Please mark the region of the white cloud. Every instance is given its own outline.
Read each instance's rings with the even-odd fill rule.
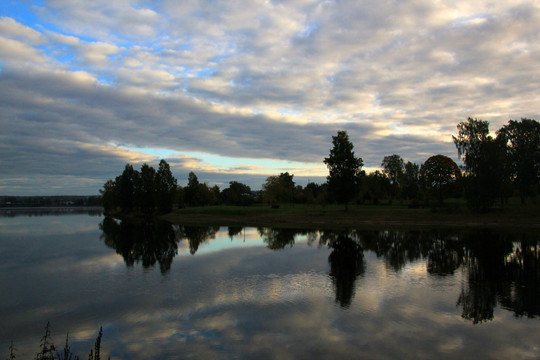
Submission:
[[[4,37],[10,38],[14,40],[18,40],[23,42],[27,42],[32,45],[42,44],[46,42],[46,38],[40,32],[33,29],[18,22],[11,18],[7,17],[0,17],[0,33]]]
[[[367,166],[377,167],[383,156],[400,151],[404,158],[423,162],[427,153],[455,153],[450,140],[456,124],[469,116],[485,118],[495,130],[512,118],[539,118],[536,79],[540,69],[540,8],[534,1],[499,3],[461,1],[446,3],[419,0],[400,2],[334,1],[302,1],[280,2],[256,1],[199,2],[101,1],[97,2],[52,0],[37,8],[35,15],[44,22],[31,28],[8,17],[0,19],[0,91],[6,94],[1,109],[11,121],[9,137],[16,139],[19,133],[38,131],[52,139],[76,137],[77,141],[126,144],[130,146],[168,148],[180,153],[192,152],[258,159],[277,159],[315,163],[327,154],[331,137],[339,129],[346,129]],[[27,129],[29,119],[33,119],[34,128]]]

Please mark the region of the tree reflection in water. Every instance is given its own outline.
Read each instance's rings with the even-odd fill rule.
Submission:
[[[528,239],[524,236],[518,241],[512,236],[484,231],[465,235],[463,239],[466,248],[465,263],[468,278],[464,284],[457,304],[463,307],[462,316],[476,324],[488,320],[492,320],[495,306],[499,303],[503,308],[513,311],[515,316],[535,317],[540,315],[540,267],[538,245],[538,240]]]
[[[325,232],[320,236],[332,251],[327,259],[330,265],[330,271],[329,275],[332,281],[335,292],[335,300],[342,307],[346,308],[350,306],[355,290],[355,283],[358,276],[362,276],[365,271],[364,255],[363,250],[360,244],[346,233],[338,234]]]
[[[125,263],[129,267],[133,266],[135,262],[141,262],[144,268],[151,267],[158,263],[162,274],[169,271],[174,257],[176,256],[178,247],[178,240],[171,224],[165,222],[153,221],[118,221],[107,216],[100,224],[100,229],[102,232],[101,238],[107,246],[113,249],[124,258]]]
[[[462,309],[462,317],[476,324],[493,319],[496,305],[514,312],[515,316],[540,317],[540,256],[538,236],[495,233],[484,230],[463,232],[447,231],[374,231],[356,230],[341,232],[286,229],[258,228],[259,235],[270,250],[278,250],[293,246],[298,235],[306,236],[308,245],[327,246],[332,251],[328,257],[329,273],[335,292],[335,301],[345,308],[349,307],[354,297],[358,276],[364,276],[366,265],[364,254],[367,250],[383,260],[388,268],[398,273],[409,263],[421,260],[425,261],[427,273],[431,276],[440,277],[453,275],[461,268],[465,277],[456,305]],[[166,222],[148,221],[130,222],[105,218],[100,225],[103,242],[123,257],[127,267],[139,261],[146,269],[158,263],[162,274],[170,270],[173,259],[178,254],[178,243],[184,240],[188,241],[191,254],[195,254],[203,243],[215,238],[220,227],[172,225]],[[242,227],[230,227],[227,232],[231,239],[242,232]]]
[[[178,253],[178,243],[184,239],[188,241],[190,253],[195,254],[201,244],[215,237],[218,227],[185,226],[173,225],[167,222],[150,219],[135,221],[124,220],[120,221],[106,216],[100,224],[101,238],[107,246],[113,249],[122,256],[127,266],[130,267],[139,262],[146,268],[152,267],[158,262],[161,273],[165,274],[170,270],[173,259]]]
[[[193,255],[197,252],[201,244],[209,240],[214,239],[216,234],[219,229],[219,226],[193,226],[177,225],[175,227],[178,239],[182,240],[186,239],[189,244],[190,253]]]

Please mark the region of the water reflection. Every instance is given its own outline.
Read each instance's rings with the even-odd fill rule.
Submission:
[[[106,216],[99,226],[102,233],[101,238],[107,246],[113,249],[122,256],[127,266],[131,267],[137,262],[141,262],[144,268],[153,267],[157,262],[162,273],[169,271],[173,260],[177,253],[178,248],[176,235],[171,225],[165,222],[151,221],[119,221]]]
[[[179,241],[183,240],[187,240],[189,244],[190,253],[194,255],[202,244],[210,240],[215,238],[216,233],[219,229],[218,225],[213,227],[207,226],[208,227],[199,226],[193,226],[177,225],[174,230]]]
[[[321,235],[321,239],[332,251],[328,258],[330,269],[329,275],[332,280],[335,292],[335,300],[342,307],[349,307],[353,298],[355,289],[355,283],[358,276],[362,276],[365,272],[364,255],[363,249],[359,242],[355,241],[347,233],[333,233],[325,232]]]
[[[93,344],[96,329],[103,325],[105,353],[115,359],[182,358],[318,359],[339,358],[415,359],[420,358],[455,359],[534,358],[538,355],[539,309],[539,272],[538,236],[470,231],[367,231],[354,229],[339,232],[292,229],[192,227],[150,222],[132,223],[82,216],[4,218],[0,220],[0,294],[0,311],[4,326],[0,327],[0,354],[6,357],[10,339],[19,350],[16,358],[33,358],[38,347],[43,325],[49,320],[57,333],[52,336],[59,345],[68,330],[76,353],[85,353]]]
[[[101,238],[107,246],[115,250],[117,254],[122,255],[127,266],[131,267],[136,263],[141,263],[144,268],[152,268],[157,262],[162,273],[166,273],[170,270],[173,259],[178,253],[178,246],[180,241],[187,240],[191,255],[196,253],[201,244],[213,239],[220,227],[210,227],[174,225],[167,222],[148,219],[135,221],[129,220],[117,220],[110,217],[105,217],[98,227],[102,230]]]
[[[535,317],[540,315],[540,262],[537,238],[532,236],[491,233],[485,230],[473,232],[437,231],[374,231],[354,230],[338,232],[326,231],[311,231],[292,229],[258,228],[257,232],[268,249],[278,250],[294,246],[296,239],[300,236],[307,239],[307,245],[327,246],[331,251],[328,260],[329,266],[328,275],[332,282],[336,301],[343,309],[350,306],[358,289],[357,278],[364,276],[366,266],[364,252],[371,252],[384,261],[388,270],[398,273],[408,265],[420,260],[425,261],[427,273],[433,277],[452,276],[461,268],[465,276],[456,305],[462,309],[462,317],[475,324],[494,319],[494,310],[497,305],[514,312],[515,316]],[[174,258],[178,253],[179,242],[187,240],[191,255],[196,254],[200,247],[214,239],[220,227],[210,227],[175,225],[163,222],[127,222],[105,218],[100,225],[103,242],[123,257],[127,267],[139,262],[146,268],[159,264],[162,273],[168,272]],[[242,233],[243,227],[230,227],[227,232],[231,240]]]

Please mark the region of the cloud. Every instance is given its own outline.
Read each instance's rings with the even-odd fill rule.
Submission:
[[[494,131],[511,119],[539,118],[536,78],[540,69],[539,6],[533,1],[495,4],[459,1],[447,5],[420,0],[402,2],[332,1],[293,1],[289,2],[237,1],[211,3],[130,1],[96,2],[53,0],[33,8],[39,24],[23,23],[6,16],[0,20],[0,62],[1,124],[9,133],[0,134],[18,149],[38,150],[29,143],[34,135],[44,141],[67,140],[90,145],[114,144],[128,148],[163,148],[188,156],[193,152],[225,158],[304,162],[307,168],[321,163],[338,129],[346,130],[367,167],[378,167],[383,156],[396,153],[417,163],[438,152],[457,157],[450,139],[457,123],[471,116],[490,121]],[[236,170],[202,159],[194,170],[232,173]],[[20,168],[16,163],[4,160],[11,169]],[[59,164],[51,161],[48,166],[54,169]],[[245,168],[256,163],[240,164]]]
[[[27,42],[32,45],[36,45],[45,43],[47,41],[45,36],[38,31],[31,28],[20,23],[9,17],[0,17],[0,33],[4,37],[6,37],[23,42]]]

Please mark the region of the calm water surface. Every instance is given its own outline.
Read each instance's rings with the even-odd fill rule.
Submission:
[[[128,223],[88,214],[0,217],[0,358],[7,358],[9,342],[13,340],[18,360],[32,358],[38,352],[45,325],[50,320],[53,341],[62,348],[68,330],[72,349],[84,359],[93,345],[99,326],[103,327],[102,352],[113,359],[185,358],[190,359],[320,359],[339,358],[400,359],[466,358],[485,359],[540,359],[540,236],[496,233],[483,230],[469,231],[359,231],[337,232],[243,228],[174,226],[164,223]]]

